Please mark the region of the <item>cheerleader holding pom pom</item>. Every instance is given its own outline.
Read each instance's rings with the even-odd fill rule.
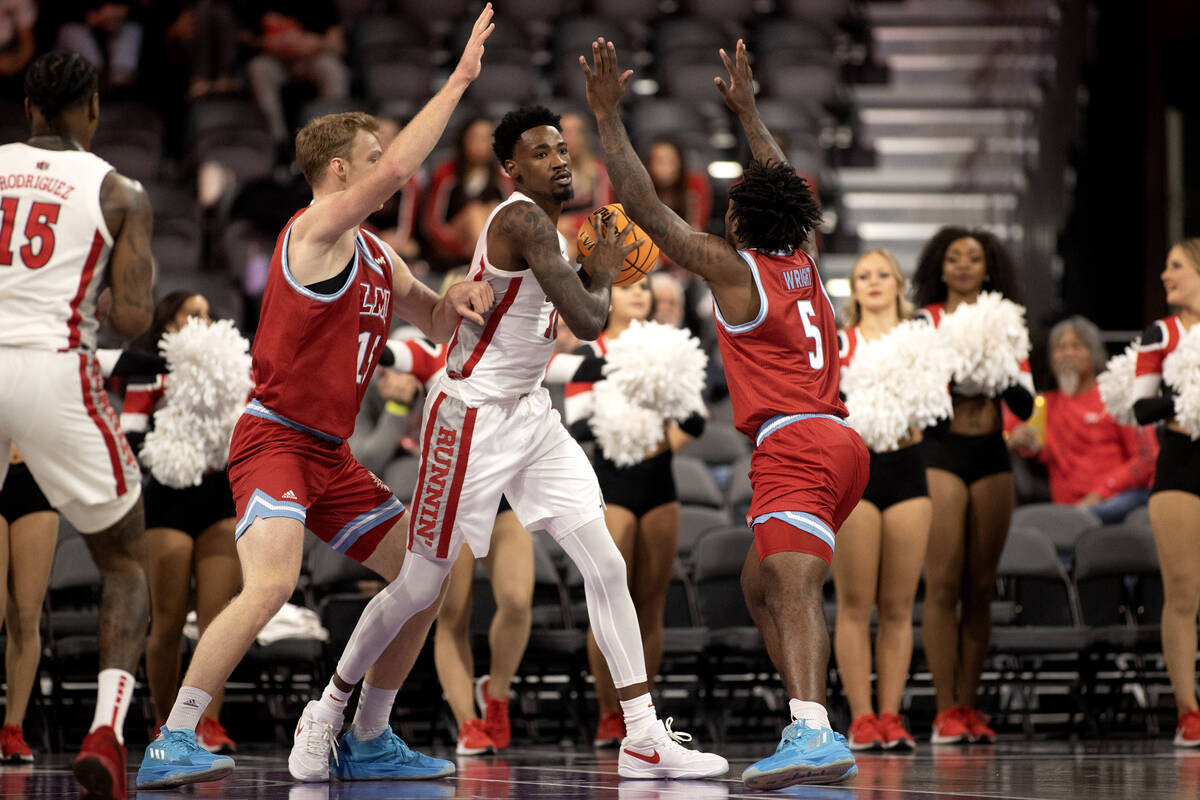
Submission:
[[[1195,661],[1197,646],[1196,614],[1200,604],[1200,394],[1200,298],[1200,238],[1184,239],[1170,249],[1161,277],[1168,305],[1178,307],[1178,313],[1156,321],[1144,331],[1137,347],[1131,406],[1138,423],[1144,425],[1165,421],[1149,505],[1150,518],[1162,571],[1164,600],[1161,624],[1162,645],[1179,715],[1174,743],[1181,747],[1200,747],[1200,714],[1195,687]],[[1114,404],[1128,398],[1117,393]]]
[[[914,278],[915,299],[922,308],[920,314],[938,329],[954,352],[951,390],[953,411],[951,423],[928,429],[923,447],[934,517],[925,561],[925,607],[922,629],[936,693],[937,711],[931,741],[935,744],[994,742],[995,734],[974,704],[990,640],[990,611],[997,569],[1011,519],[1014,491],[1010,459],[1002,431],[1001,398],[1019,419],[1028,419],[1033,409],[1033,386],[1028,364],[1029,338],[1023,319],[1024,309],[1013,302],[1015,278],[1011,258],[997,238],[988,232],[948,227],[939,230],[924,246]]]

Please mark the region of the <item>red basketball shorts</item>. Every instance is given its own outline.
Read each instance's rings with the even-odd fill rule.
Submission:
[[[753,497],[747,521],[754,531],[759,560],[777,552],[801,552],[819,556],[827,562],[832,560],[835,534],[860,499],[869,477],[869,453],[858,434],[850,428],[829,418],[815,416],[799,419],[777,428],[758,444],[752,457],[750,475]]]
[[[255,519],[277,517],[295,518],[335,550],[361,562],[370,556],[405,508],[386,485],[353,458],[346,442],[325,440],[282,422],[246,413],[239,420],[233,433],[228,472],[237,512],[236,536],[241,537]]]

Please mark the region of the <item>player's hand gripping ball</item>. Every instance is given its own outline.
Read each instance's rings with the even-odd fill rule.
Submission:
[[[613,286],[625,286],[636,282],[649,273],[656,263],[659,255],[659,249],[639,226],[633,224],[625,239],[625,243],[631,243],[644,238],[643,244],[628,254],[623,267],[617,278],[613,281]],[[598,215],[605,230],[611,225],[616,225],[618,232],[631,223],[620,204],[614,203],[595,210],[593,214]],[[582,225],[577,238],[578,251],[581,257],[590,254],[595,244],[596,234],[590,214]]]

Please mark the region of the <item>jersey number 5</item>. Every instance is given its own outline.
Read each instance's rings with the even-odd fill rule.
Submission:
[[[801,300],[796,303],[801,317],[806,336],[812,340],[814,349],[808,353],[808,359],[810,366],[813,370],[821,370],[825,363],[821,330],[813,323],[816,313],[810,300]]]
[[[33,202],[23,231],[27,242],[19,251],[23,264],[30,269],[42,268],[51,258],[55,245],[53,225],[57,222],[61,206],[57,203]],[[9,266],[13,264],[12,240],[15,218],[17,213],[19,198],[11,196],[0,198],[0,266]]]

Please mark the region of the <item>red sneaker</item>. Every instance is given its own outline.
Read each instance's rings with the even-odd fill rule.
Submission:
[[[228,735],[226,729],[215,719],[203,715],[197,727],[196,732],[197,744],[208,752],[223,754],[236,752],[236,744]]]
[[[881,745],[881,739],[877,720],[874,714],[864,714],[855,718],[851,723],[848,733],[848,745],[850,749],[856,751],[873,749]]]
[[[4,725],[0,732],[0,756],[4,762],[23,762],[30,763],[34,761],[33,753],[24,740],[22,727],[17,725]]]
[[[508,714],[509,704],[508,699],[497,699],[488,694],[487,689],[489,681],[489,676],[483,676],[476,681],[475,688],[475,697],[479,710],[483,717],[485,729],[492,740],[497,750],[505,748],[511,743],[511,727]]]
[[[460,728],[456,749],[456,753],[460,755],[479,755],[494,752],[495,744],[488,734],[482,720],[475,718],[464,722]]]
[[[970,743],[991,744],[996,742],[996,732],[987,725],[987,716],[976,710],[964,708],[962,715],[968,730]]]
[[[626,730],[622,712],[609,712],[602,715],[599,719],[593,746],[600,748],[613,747],[619,747],[626,736]]]
[[[88,734],[83,741],[80,752],[73,761],[72,769],[76,779],[84,790],[84,796],[93,800],[127,800],[126,751],[120,743],[112,726],[102,726]]]
[[[889,713],[879,714],[877,727],[879,731],[882,748],[886,750],[915,750],[915,741],[911,734],[907,731],[898,715]]]
[[[1173,744],[1178,747],[1200,747],[1200,711],[1194,710],[1180,715]]]
[[[931,743],[936,745],[949,744],[964,744],[970,742],[970,733],[964,712],[969,714],[971,709],[961,706],[955,706],[940,712],[936,715],[932,728]]]

